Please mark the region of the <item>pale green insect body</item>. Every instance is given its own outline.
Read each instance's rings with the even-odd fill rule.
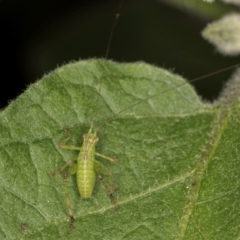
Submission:
[[[96,179],[96,175],[101,176],[100,178],[98,177],[101,181],[104,186],[107,190],[109,195],[111,195],[113,190],[112,174],[105,166],[95,159],[95,156],[98,156],[115,163],[115,159],[98,153],[95,150],[96,145],[99,139],[98,139],[96,131],[93,131],[93,127],[91,126],[88,132],[83,135],[83,143],[81,147],[73,146],[69,146],[64,144],[71,139],[70,133],[67,131],[68,138],[60,143],[60,147],[66,149],[71,150],[75,150],[80,151],[77,159],[77,163],[72,164],[72,160],[68,161],[64,166],[64,167],[52,175],[62,172],[67,166],[71,165],[68,171],[70,175],[76,174],[77,186],[82,199],[87,199],[91,198],[94,188]]]
[[[76,174],[76,178],[78,190],[82,199],[88,199],[92,197],[92,195],[97,177],[105,188],[110,198],[112,203],[117,207],[117,202],[114,193],[116,190],[113,185],[112,173],[105,166],[95,159],[95,156],[101,157],[108,160],[112,162],[116,161],[113,157],[109,157],[98,153],[95,150],[96,145],[99,139],[98,139],[96,131],[93,130],[93,123],[88,131],[89,132],[83,135],[83,144],[79,147],[75,146],[71,146],[64,144],[72,138],[70,134],[67,130],[66,132],[68,136],[65,140],[60,143],[60,147],[64,149],[71,150],[76,150],[80,152],[77,158],[77,163],[73,164],[73,160],[70,160],[59,170],[49,175],[53,176],[59,174],[67,167],[70,165],[67,175],[65,172],[64,176],[64,180],[66,183],[69,174],[70,175]],[[67,192],[66,198],[70,219],[69,231],[71,231],[73,224],[75,220],[73,214],[68,193]]]
[[[77,169],[76,176],[78,189],[80,194],[82,198],[86,199],[91,198],[94,187],[95,186],[96,174],[94,166],[95,160],[95,147],[98,141],[98,137],[96,137],[96,132],[90,132],[89,130],[89,133],[83,135],[83,144],[81,148],[80,147],[80,151],[77,162]]]

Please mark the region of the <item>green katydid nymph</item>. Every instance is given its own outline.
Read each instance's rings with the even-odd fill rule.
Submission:
[[[94,118],[96,113],[97,106],[97,102],[96,100],[95,110],[89,131],[83,135],[83,142],[82,146],[70,146],[65,144],[71,139],[70,132],[66,130],[67,138],[60,143],[60,147],[67,150],[76,150],[80,152],[76,160],[78,162],[73,164],[73,160],[70,160],[59,170],[50,174],[50,177],[61,173],[64,169],[70,165],[68,173],[71,175],[76,174],[76,179],[78,190],[82,199],[91,199],[97,177],[106,190],[109,197],[113,205],[117,208],[117,201],[115,195],[116,190],[113,184],[113,177],[111,171],[96,159],[95,157],[98,157],[106,159],[113,163],[117,160],[113,157],[106,156],[96,152],[95,148],[97,143],[99,139],[96,131],[93,127]],[[73,214],[72,208],[70,202],[68,194],[66,199],[67,203],[70,220],[70,224],[68,230],[71,231],[75,220]],[[119,16],[119,13],[117,13],[111,30],[108,44],[105,57],[107,59],[108,57],[110,46],[112,40],[113,34],[115,28],[116,22]],[[120,11],[122,4],[122,0],[119,5],[118,11]],[[98,92],[100,94],[102,80],[101,78],[100,86]],[[67,181],[67,174],[64,174],[64,180]]]
[[[76,174],[77,187],[82,199],[88,199],[92,197],[92,193],[95,185],[96,180],[96,176],[100,180],[102,184],[105,188],[113,204],[118,205],[114,196],[115,189],[113,183],[112,174],[110,170],[101,163],[94,158],[97,156],[106,159],[112,162],[116,162],[116,160],[112,157],[105,156],[101,154],[96,152],[95,148],[97,143],[99,139],[97,135],[96,131],[94,131],[92,125],[88,131],[89,132],[83,135],[83,143],[81,147],[73,146],[69,146],[65,144],[72,138],[70,134],[67,130],[66,132],[68,136],[65,140],[60,143],[60,147],[64,149],[71,150],[76,150],[80,152],[76,160],[78,162],[73,164],[72,160],[70,160],[58,171],[51,174],[52,176],[60,173],[67,167],[70,165],[68,173],[71,175]],[[73,225],[74,219],[70,203],[68,203],[68,207],[70,218],[70,223],[69,230],[71,230]],[[69,199],[66,200],[69,202]],[[65,178],[67,179],[67,175]]]

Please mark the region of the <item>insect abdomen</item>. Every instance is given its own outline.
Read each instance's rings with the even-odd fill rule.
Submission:
[[[94,161],[89,159],[87,161],[81,160],[79,161],[78,166],[76,177],[77,177],[77,183],[78,187],[81,197],[87,199],[87,198],[91,198],[92,194],[95,184],[96,175],[94,169]]]

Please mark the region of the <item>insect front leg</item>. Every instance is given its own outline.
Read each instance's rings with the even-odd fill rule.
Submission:
[[[61,148],[71,150],[76,150],[80,151],[80,147],[73,146],[69,146],[65,144],[71,139],[71,135],[69,131],[67,130],[65,130],[66,134],[67,134],[67,138],[64,140],[59,144]]]
[[[94,168],[97,175],[97,177],[100,181],[102,185],[103,185],[107,192],[109,197],[110,197],[112,203],[116,208],[117,206],[117,201],[114,195],[116,191],[116,189],[113,184],[113,178],[112,174],[108,169],[107,167],[106,167],[102,164],[96,160],[94,162]]]

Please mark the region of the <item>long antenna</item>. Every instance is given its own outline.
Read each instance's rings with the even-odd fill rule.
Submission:
[[[121,0],[118,6],[117,12],[116,12],[114,21],[113,22],[107,46],[105,57],[105,59],[108,59],[110,50],[111,42],[112,44],[113,34],[114,33],[116,26],[117,20],[119,19],[121,10],[122,9],[123,1],[124,0]],[[93,114],[91,122],[91,129],[93,129],[93,124],[95,116],[96,118],[97,112],[98,100],[99,100],[101,89],[104,73],[103,71],[101,78],[100,85],[98,91],[98,95],[93,108]]]
[[[240,66],[240,63],[233,65],[220,70],[215,71],[211,73],[203,75],[203,76],[198,77],[191,80],[177,85],[173,87],[167,89],[161,92],[148,97],[137,102],[122,110],[116,114],[111,116],[104,120],[100,124],[98,128],[99,129],[107,122],[114,119],[115,118],[120,114],[126,111],[131,108],[136,106],[144,102],[157,96],[162,94],[180,87],[188,83],[192,83],[208,77],[224,72],[230,70],[239,66]]]

